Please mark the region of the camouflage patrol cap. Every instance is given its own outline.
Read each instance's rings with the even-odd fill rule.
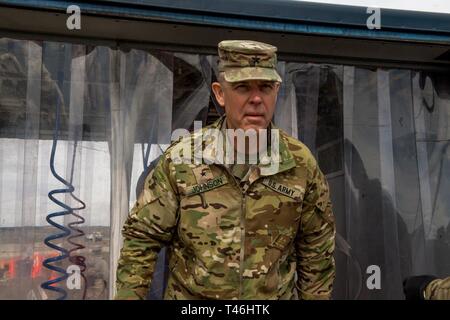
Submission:
[[[225,40],[218,43],[219,64],[218,66],[219,72],[223,72],[225,80],[229,82],[235,82],[249,80],[263,80],[283,82],[276,70],[277,58],[276,51],[276,47],[265,43],[247,40]]]

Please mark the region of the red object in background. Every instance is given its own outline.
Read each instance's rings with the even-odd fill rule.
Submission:
[[[50,277],[48,281],[51,281],[57,279],[57,272],[52,270],[51,273]]]
[[[44,255],[36,251],[33,255],[33,260],[31,268],[31,275],[30,273],[31,278],[38,278],[44,270],[43,267],[43,262],[45,258],[52,258],[58,256],[58,253],[52,252],[54,253]],[[9,258],[9,260],[0,260],[0,268],[4,268],[4,267],[8,268],[8,272],[5,275],[7,279],[14,279],[17,275],[17,261],[20,265],[21,261],[17,256],[13,258]],[[49,280],[53,280],[58,277],[58,273],[52,270],[50,274]]]
[[[11,279],[15,278],[16,274],[15,259],[11,258],[9,262],[9,275],[10,279]]]
[[[33,263],[31,273],[31,278],[35,278],[39,276],[42,270],[42,266],[43,258],[39,253],[35,253],[33,256]]]

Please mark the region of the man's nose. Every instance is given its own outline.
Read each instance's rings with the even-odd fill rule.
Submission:
[[[258,105],[256,104],[258,104],[262,103],[261,92],[259,89],[260,88],[254,88],[251,92],[250,103]]]

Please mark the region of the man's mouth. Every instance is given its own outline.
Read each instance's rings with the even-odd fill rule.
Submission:
[[[256,124],[260,124],[263,120],[264,122],[264,116],[261,114],[246,114],[244,118],[245,118],[247,122]]]
[[[247,117],[264,117],[264,116],[263,114],[255,113],[248,113],[244,115]]]

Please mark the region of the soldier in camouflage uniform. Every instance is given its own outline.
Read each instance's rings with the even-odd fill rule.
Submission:
[[[450,277],[440,279],[430,275],[423,275],[419,276],[415,276],[409,277],[404,280],[404,292],[407,300],[450,300]]]
[[[327,182],[311,152],[304,144],[280,130],[277,143],[268,145],[270,155],[276,149],[279,156],[252,164],[247,161],[235,164],[220,163],[217,156],[222,148],[219,135],[226,133],[225,129],[277,129],[271,121],[281,78],[276,71],[276,47],[255,41],[222,41],[219,45],[219,82],[213,83],[212,88],[219,104],[225,108],[225,114],[213,124],[173,143],[161,157],[157,165],[146,178],[144,188],[131,211],[123,229],[124,242],[117,270],[117,299],[145,299],[152,280],[157,254],[162,246],[168,246],[170,273],[164,299],[330,299],[335,274],[334,253],[335,224]],[[193,161],[180,161],[173,156],[180,155]],[[198,144],[196,138],[204,134],[208,137]],[[205,134],[212,129],[216,129],[212,135]],[[199,161],[198,150],[202,156]]]
[[[425,289],[424,296],[426,300],[450,300],[450,277],[446,277],[448,278],[440,279],[435,279],[430,282],[426,287]]]

